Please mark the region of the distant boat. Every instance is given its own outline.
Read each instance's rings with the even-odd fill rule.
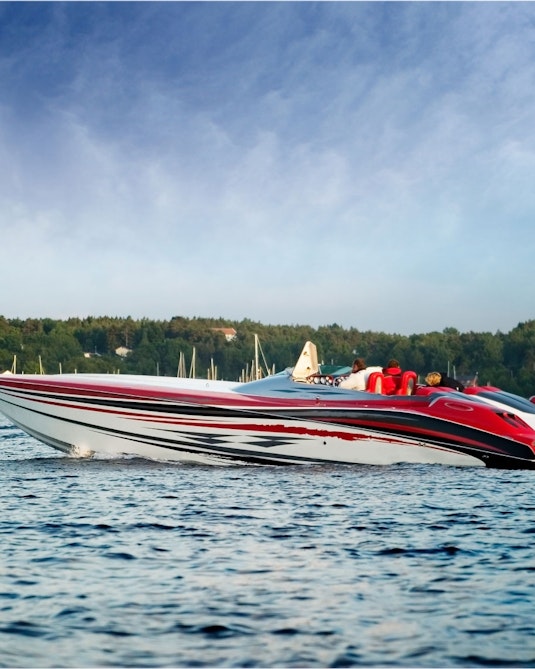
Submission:
[[[17,372],[17,357],[15,354],[13,357],[13,361],[12,366],[10,370],[6,370],[1,374],[16,374]]]
[[[247,382],[257,380],[275,373],[274,365],[271,371],[269,368],[257,334],[254,334],[254,357],[251,363],[251,367],[247,364],[245,369],[241,372],[240,379],[241,382]],[[260,357],[262,355],[263,367]]]

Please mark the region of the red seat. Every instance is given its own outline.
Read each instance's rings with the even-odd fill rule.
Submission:
[[[417,380],[417,376],[416,372],[412,371],[404,371],[401,376],[401,382],[399,387],[394,394],[399,395],[412,395],[415,391]]]
[[[368,376],[366,391],[369,392],[383,394],[384,382],[384,376],[382,372],[373,372]]]

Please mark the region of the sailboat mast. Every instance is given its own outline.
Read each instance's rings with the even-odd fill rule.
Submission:
[[[261,372],[259,364],[259,339],[257,334],[254,335],[255,339],[255,375],[257,381],[261,378]]]

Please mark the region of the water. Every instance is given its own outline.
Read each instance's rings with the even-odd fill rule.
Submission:
[[[420,667],[535,666],[535,525],[534,472],[419,466],[365,467],[348,466],[262,467],[211,467],[158,463],[133,459],[76,460],[54,453],[0,418],[0,667],[326,667],[381,666]]]

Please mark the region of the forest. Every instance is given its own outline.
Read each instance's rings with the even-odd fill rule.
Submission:
[[[177,316],[161,321],[103,316],[57,320],[46,318],[10,319],[0,316],[0,372],[14,369],[19,373],[126,373],[169,376],[192,376],[233,380],[248,378],[255,356],[255,334],[260,345],[263,373],[278,371],[294,365],[305,342],[309,339],[316,344],[320,361],[327,365],[350,365],[354,357],[364,357],[369,365],[386,365],[389,358],[397,358],[404,369],[412,369],[422,377],[429,371],[447,371],[461,380],[477,378],[478,385],[493,385],[524,396],[535,395],[535,319],[520,323],[508,333],[471,332],[463,333],[452,327],[439,332],[405,335],[347,329],[335,324],[315,328],[304,325],[266,325],[246,319],[238,322],[220,318],[189,318]],[[230,340],[226,338],[223,328],[235,329],[236,335]]]

